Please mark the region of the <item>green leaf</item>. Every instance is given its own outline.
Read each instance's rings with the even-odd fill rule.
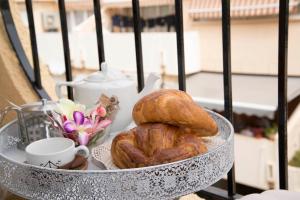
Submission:
[[[289,165],[296,167],[300,167],[300,150],[298,150],[293,157],[289,162]]]

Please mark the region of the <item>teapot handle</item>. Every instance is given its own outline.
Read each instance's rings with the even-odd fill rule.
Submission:
[[[77,85],[77,82],[69,82],[59,81],[58,83],[57,81],[55,88],[56,94],[59,99],[62,98],[62,94],[61,89],[63,86],[67,86],[74,87]]]

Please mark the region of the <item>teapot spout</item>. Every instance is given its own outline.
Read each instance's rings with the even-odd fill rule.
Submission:
[[[145,85],[143,89],[138,95],[138,99],[139,99],[148,94],[152,91],[156,82],[156,81],[160,79],[160,77],[154,73],[150,73],[145,83]]]

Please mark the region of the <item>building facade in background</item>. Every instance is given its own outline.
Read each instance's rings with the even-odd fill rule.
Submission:
[[[56,0],[33,0],[33,5],[35,21],[36,29],[37,32],[56,32],[60,31],[60,23],[59,18],[58,1]],[[72,29],[83,22],[89,17],[93,14],[93,6],[92,1],[82,0],[66,0],[67,19],[69,31],[72,31]],[[21,18],[24,24],[28,26],[27,15],[26,8],[24,0],[15,0],[18,4],[21,11]]]
[[[267,74],[277,74],[278,24],[279,0],[231,0],[231,12],[232,66],[233,72],[240,73]],[[222,71],[222,47],[221,12],[221,0],[183,0],[183,6],[184,24],[185,32],[196,32],[198,36],[196,43],[198,52],[194,55],[198,55],[194,63],[198,64],[197,70],[191,70],[191,74],[197,71]],[[143,33],[166,33],[175,31],[174,8],[174,0],[140,0],[142,27]],[[131,0],[101,0],[104,31],[107,33],[132,33],[133,28]],[[68,24],[69,31],[90,32],[95,31],[95,27],[93,13],[93,0],[66,0]],[[298,36],[300,32],[299,0],[290,0],[290,7],[289,48],[289,55],[288,59],[290,75],[300,75],[300,61],[297,54],[300,50],[300,39]],[[36,28],[38,32],[52,32],[59,31],[60,27],[57,0],[35,0],[34,5]],[[27,24],[26,12],[24,0],[17,0],[22,11],[21,13],[24,23]],[[185,49],[188,53],[193,54],[195,49]],[[87,66],[90,68],[94,66]]]

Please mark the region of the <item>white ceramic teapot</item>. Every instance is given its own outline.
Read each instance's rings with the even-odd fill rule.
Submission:
[[[58,98],[62,98],[61,89],[62,86],[69,86],[74,88],[74,100],[78,102],[87,106],[91,106],[95,104],[98,100],[102,93],[108,96],[112,96],[114,95],[118,97],[120,110],[118,112],[111,126],[111,132],[119,131],[125,129],[129,125],[132,120],[132,111],[133,107],[137,100],[150,92],[153,88],[155,83],[159,78],[158,76],[152,73],[147,78],[144,89],[139,93],[137,93],[136,85],[134,81],[127,79],[121,72],[110,69],[108,69],[106,64],[102,63],[101,67],[102,71],[96,72],[89,75],[81,80],[69,82],[58,82],[56,85],[56,93]]]

